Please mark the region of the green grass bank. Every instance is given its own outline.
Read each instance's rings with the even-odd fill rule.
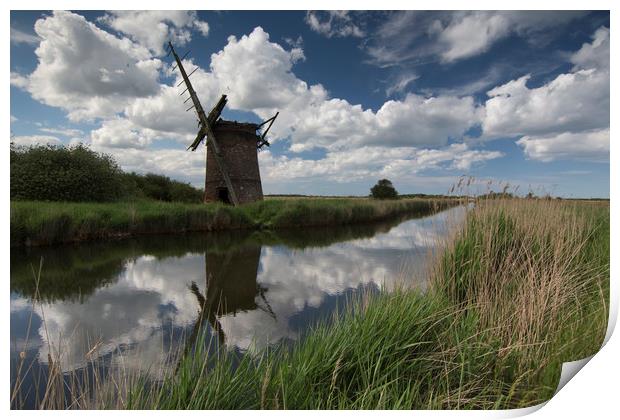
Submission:
[[[264,230],[316,226],[331,226],[372,222],[408,214],[425,214],[456,203],[450,200],[412,199],[393,200],[296,198],[292,199],[270,199],[238,207],[233,207],[220,204],[196,204],[149,201],[94,203],[51,202],[31,201],[11,201],[10,226],[11,247],[45,245],[92,240],[111,239],[146,234],[243,229],[260,229]]]
[[[500,199],[479,201],[436,258],[428,289],[424,291],[402,288],[391,293],[368,294],[355,301],[331,322],[317,325],[308,335],[294,345],[237,357],[223,351],[206,353],[203,347],[181,360],[178,370],[159,384],[151,385],[134,381],[124,401],[99,399],[99,407],[178,409],[502,409],[535,405],[551,398],[559,380],[561,363],[591,355],[600,349],[607,326],[609,294],[609,205],[593,203],[568,203],[555,200]]]

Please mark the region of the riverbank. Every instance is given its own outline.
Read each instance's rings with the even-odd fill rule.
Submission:
[[[297,198],[293,199],[270,199],[238,207],[227,206],[220,204],[191,204],[150,201],[100,203],[81,203],[18,201],[11,201],[10,239],[11,247],[32,246],[121,238],[147,234],[179,233],[203,231],[250,229],[269,230],[302,227],[335,226],[380,221],[396,216],[426,214],[457,203],[453,200],[417,199],[385,200],[357,199],[333,199]]]
[[[159,385],[148,387],[139,381],[128,395],[124,408],[193,409],[328,409],[469,409],[514,408],[536,405],[551,398],[558,383],[562,362],[579,359],[593,354],[600,348],[607,326],[609,294],[609,208],[608,204],[568,203],[555,200],[507,200],[480,200],[469,214],[466,221],[436,260],[430,287],[426,292],[402,289],[391,293],[369,294],[351,304],[349,309],[328,324],[321,324],[296,344],[256,355],[234,356],[226,352],[206,353],[199,347],[192,356],[184,358],[176,372]]]

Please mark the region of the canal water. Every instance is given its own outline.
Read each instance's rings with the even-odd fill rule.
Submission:
[[[19,395],[12,403],[12,407],[34,407],[44,391],[50,363],[67,377],[76,372],[96,368],[105,373],[113,369],[158,380],[177,365],[176,357],[199,336],[208,337],[233,352],[257,352],[272,344],[295,341],[319,320],[328,320],[333,313],[358,294],[391,289],[398,284],[424,287],[427,258],[446,235],[450,224],[463,217],[464,208],[453,208],[443,212],[409,220],[401,219],[366,225],[288,230],[273,233],[245,232],[147,236],[128,240],[11,251],[11,346],[11,388],[13,392],[19,368],[21,381]]]

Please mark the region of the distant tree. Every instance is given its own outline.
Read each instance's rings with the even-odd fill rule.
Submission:
[[[393,199],[397,198],[398,194],[391,181],[387,179],[382,179],[377,182],[377,184],[371,188],[371,197],[375,199]]]

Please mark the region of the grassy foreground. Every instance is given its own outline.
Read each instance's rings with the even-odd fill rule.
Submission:
[[[480,200],[437,259],[427,292],[403,289],[387,294],[369,294],[355,302],[329,324],[320,324],[293,347],[281,347],[258,355],[236,358],[225,352],[207,353],[202,349],[183,359],[176,373],[154,387],[135,383],[122,408],[195,409],[319,409],[338,408],[361,409],[416,409],[513,408],[535,405],[551,398],[559,380],[561,363],[591,355],[600,348],[607,327],[609,292],[609,206],[605,205],[537,200]]]
[[[422,214],[449,206],[451,200],[411,199],[378,201],[369,199],[299,199],[270,199],[238,207],[234,207],[217,204],[192,204],[149,201],[102,203],[81,203],[18,201],[11,202],[11,247],[17,246],[44,245],[99,239],[107,239],[154,233],[173,233],[238,229],[272,229],[317,226],[329,226],[377,221],[404,214]]]

